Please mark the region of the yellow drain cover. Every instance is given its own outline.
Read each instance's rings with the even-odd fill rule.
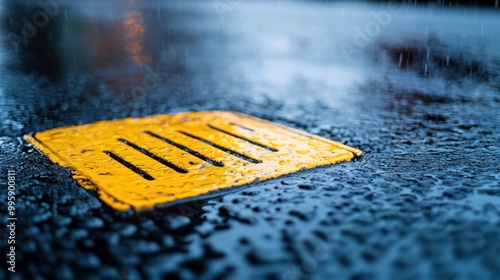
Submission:
[[[288,173],[343,161],[349,161],[356,155],[361,155],[361,151],[329,140],[277,124],[239,113],[222,111],[189,112],[172,115],[160,115],[147,117],[95,122],[90,124],[57,128],[48,130],[31,135],[25,135],[25,139],[46,155],[53,161],[73,170],[73,177],[85,188],[97,191],[101,200],[118,210],[150,208],[156,205],[192,198],[212,192],[280,176]]]

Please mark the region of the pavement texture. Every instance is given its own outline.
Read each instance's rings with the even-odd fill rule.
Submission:
[[[2,45],[0,49],[0,167],[0,209],[2,225],[7,221],[7,169],[16,170],[16,274],[7,270],[8,231],[2,226],[0,279],[455,279],[498,279],[500,275],[500,109],[500,22],[499,11],[469,7],[447,8],[424,6],[355,5],[314,2],[197,1],[175,2],[150,1],[127,3],[72,0],[51,9],[45,26],[24,30],[28,43],[10,34],[23,35],[23,16],[33,23],[33,15],[44,10],[35,4],[2,3]],[[22,139],[22,135],[51,128],[103,120],[202,110],[232,110],[280,123],[361,149],[365,154],[355,161],[304,171],[240,188],[218,197],[146,211],[115,212],[75,183],[69,170],[52,163]]]

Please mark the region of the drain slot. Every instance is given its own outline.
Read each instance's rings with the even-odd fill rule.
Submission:
[[[254,132],[255,130],[251,128],[238,124],[231,122],[228,123],[231,125],[236,126],[249,131]]]
[[[136,173],[142,177],[147,180],[154,180],[154,178],[150,175],[138,167],[131,163],[125,160],[112,152],[108,151],[105,150],[104,153],[110,157],[124,166],[128,168],[132,171]]]
[[[192,150],[187,147],[177,143],[171,140],[161,136],[149,131],[145,131],[143,132],[147,134],[165,142],[192,155],[199,158],[212,165],[219,167],[224,167],[224,163],[215,161],[203,155],[196,151]]]
[[[231,136],[245,141],[256,146],[260,147],[273,152],[277,152],[278,150],[276,149],[265,145],[254,141],[238,135],[232,133],[227,131],[213,126],[209,124],[207,124],[208,127]]]
[[[187,170],[172,163],[152,153],[145,149],[138,146],[133,143],[132,143],[127,140],[120,138],[118,138],[119,141],[131,147],[149,157],[170,168],[179,173],[188,173],[188,171]]]
[[[259,163],[263,162],[261,160],[257,160],[247,156],[240,153],[221,146],[202,138],[188,133],[187,132],[179,131],[181,133],[189,137],[193,138],[211,146],[220,150],[227,153],[244,160],[253,163]]]

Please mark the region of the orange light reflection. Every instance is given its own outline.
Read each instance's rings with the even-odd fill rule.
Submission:
[[[146,50],[145,45],[145,32],[144,21],[142,15],[139,11],[130,11],[125,14],[123,24],[125,40],[125,50],[128,55],[132,60],[140,66],[144,66],[151,63],[152,59],[152,55]]]

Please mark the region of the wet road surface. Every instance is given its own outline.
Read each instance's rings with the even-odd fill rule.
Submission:
[[[7,187],[7,169],[16,170],[16,274],[1,269],[0,278],[18,279],[446,279],[497,279],[500,274],[500,163],[498,159],[500,131],[500,47],[498,10],[378,5],[368,6],[311,2],[241,2],[138,2],[125,4],[115,1],[109,3],[69,1],[49,9],[44,27],[24,26],[42,7],[2,3],[2,45],[0,49],[1,185]],[[55,127],[124,117],[171,113],[197,110],[232,110],[284,124],[361,149],[365,154],[356,161],[297,173],[255,184],[216,198],[140,212],[115,212],[74,182],[69,170],[55,165],[20,138],[25,134]],[[0,210],[2,222],[7,220],[7,191],[2,187]],[[4,226],[0,248],[5,259],[8,234]],[[38,13],[39,26],[45,18]]]

